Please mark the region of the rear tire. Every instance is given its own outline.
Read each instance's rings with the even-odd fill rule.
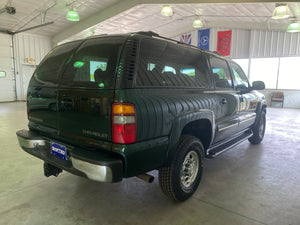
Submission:
[[[199,185],[202,176],[204,155],[204,149],[202,144],[200,140],[192,136],[185,135],[180,138],[176,153],[170,167],[164,167],[159,170],[159,180],[160,186],[163,192],[168,196],[173,199],[177,201],[184,201],[193,195]]]
[[[259,144],[263,140],[265,132],[266,124],[266,115],[265,111],[262,111],[260,116],[259,121],[256,125],[256,126],[253,127],[252,132],[253,130],[253,135],[252,137],[248,139],[251,144]]]

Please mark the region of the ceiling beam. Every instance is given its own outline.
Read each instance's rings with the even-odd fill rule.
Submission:
[[[76,23],[63,31],[52,37],[52,42],[54,43],[58,43],[78,33],[95,25],[108,19],[121,13],[122,12],[127,10],[137,5],[138,3],[137,1],[133,0],[121,0],[115,4],[108,7],[95,13],[89,17]]]
[[[174,4],[195,4],[208,3],[212,4],[221,3],[243,3],[272,2],[278,2],[278,0],[263,0],[265,1],[257,0],[121,0],[116,3],[110,6],[95,13],[89,17],[76,23],[68,28],[52,37],[52,43],[56,44],[78,33],[106,20],[123,12],[138,5],[145,4],[162,4],[160,5],[167,4],[171,5]],[[300,0],[290,0],[287,2],[297,2]],[[280,2],[286,2],[285,0]]]

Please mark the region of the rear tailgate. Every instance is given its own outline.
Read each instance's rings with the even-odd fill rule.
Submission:
[[[28,110],[29,123],[29,127],[52,136],[57,136],[59,128],[58,119],[58,111],[57,96],[58,92],[59,80],[60,75],[64,69],[66,63],[72,56],[72,54],[80,44],[82,41],[78,41],[59,46],[50,51],[40,64],[37,69],[33,75],[29,84],[27,96],[28,98],[27,104]]]
[[[109,149],[111,142],[111,104],[113,104],[116,69],[125,39],[117,36],[108,38],[104,37],[87,40],[81,45],[70,62],[62,76],[58,92],[59,122],[60,136],[69,140],[74,144]]]
[[[99,140],[106,141],[111,141],[111,120],[110,116],[111,112],[111,104],[113,97],[113,90],[91,90],[87,89],[83,90],[77,89],[69,89],[63,88],[59,90],[59,118],[60,136],[69,139],[72,144],[93,146],[97,146],[106,149],[111,148]]]

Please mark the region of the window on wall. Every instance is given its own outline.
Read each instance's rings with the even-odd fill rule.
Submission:
[[[6,72],[2,71],[0,71],[0,78],[2,78],[6,77]]]
[[[278,81],[278,89],[300,89],[300,76],[299,69],[300,57],[283,57],[285,58],[280,58],[279,78]]]
[[[251,71],[250,78],[251,82],[261,80],[259,81],[263,81],[268,89],[276,89],[277,78],[278,74],[278,70],[279,58],[256,58],[251,60]]]

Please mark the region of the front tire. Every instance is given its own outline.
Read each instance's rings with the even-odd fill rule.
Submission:
[[[204,150],[203,146],[200,140],[192,136],[184,135],[180,139],[172,164],[168,167],[164,167],[159,170],[159,180],[160,186],[163,192],[168,196],[173,199],[177,201],[184,201],[193,195],[200,183],[202,175],[203,168]]]
[[[266,125],[266,115],[265,111],[262,111],[260,116],[259,121],[256,125],[256,126],[253,127],[252,132],[253,130],[253,135],[252,137],[248,139],[251,144],[257,144],[261,143],[264,137]]]

